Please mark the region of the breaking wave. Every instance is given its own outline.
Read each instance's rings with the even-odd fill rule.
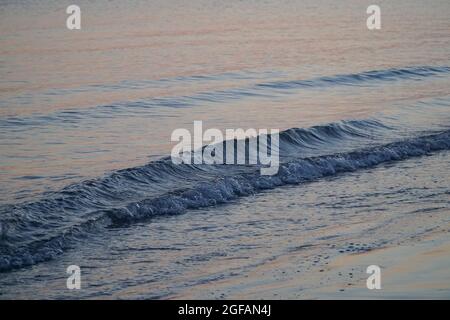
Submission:
[[[377,120],[354,120],[313,127],[307,129],[293,128],[280,133],[280,165],[278,173],[273,176],[260,176],[258,166],[238,165],[174,165],[168,157],[143,166],[116,171],[104,177],[73,184],[57,192],[43,195],[42,199],[36,202],[1,206],[0,211],[0,271],[8,271],[51,259],[72,247],[89,235],[94,236],[108,228],[122,226],[158,216],[182,214],[188,210],[224,204],[239,198],[284,185],[309,182],[325,177],[372,167],[386,162],[397,161],[450,149],[450,130],[403,139],[388,143],[377,142],[376,138],[392,128]],[[340,152],[335,150],[341,145]]]

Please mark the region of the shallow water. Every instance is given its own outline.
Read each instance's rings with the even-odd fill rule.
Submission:
[[[231,279],[298,246],[335,246],[331,253],[320,247],[314,254],[337,254],[353,236],[371,248],[410,240],[445,221],[448,210],[448,151],[450,147],[450,42],[449,1],[382,1],[382,31],[368,31],[365,25],[367,4],[353,0],[338,5],[333,1],[228,1],[224,3],[213,1],[132,1],[78,1],[82,11],[82,31],[68,31],[65,27],[65,1],[0,2],[0,276],[2,297],[57,297],[170,297],[215,279]],[[276,177],[261,177],[256,166],[174,166],[167,158],[172,147],[171,131],[184,127],[192,130],[193,120],[203,120],[205,128],[280,128],[282,166]],[[65,292],[65,268],[70,264],[81,264],[87,288],[77,293]],[[371,225],[388,232],[361,240]],[[339,229],[343,222],[354,221],[356,230]],[[390,222],[410,218],[404,228]],[[227,296],[227,292],[211,292],[211,297]]]
[[[319,282],[307,281],[326,267],[328,262],[340,255],[405,244],[414,244],[430,233],[448,233],[449,220],[448,209],[450,203],[448,182],[450,169],[448,158],[450,154],[446,151],[429,156],[416,158],[359,171],[335,176],[298,186],[287,186],[235,200],[228,204],[205,209],[194,210],[182,215],[157,217],[149,222],[133,224],[126,227],[104,229],[101,233],[91,233],[65,254],[55,260],[1,275],[2,298],[104,298],[147,299],[175,297],[207,298],[282,298],[321,297],[312,295],[313,290],[343,281],[344,276],[336,278],[324,276]],[[72,264],[80,265],[82,272],[82,290],[67,290],[65,269]],[[298,282],[303,278],[305,283],[287,290],[277,289],[279,285],[291,280]],[[294,255],[294,260],[287,264],[282,262]]]

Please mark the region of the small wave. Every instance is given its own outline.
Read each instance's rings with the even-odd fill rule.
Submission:
[[[430,67],[432,66],[419,66],[417,67],[394,68],[383,70],[375,70],[358,73],[320,77],[315,79],[309,80],[278,81],[258,84],[258,87],[281,89],[291,89],[305,87],[320,87],[334,85],[359,85],[369,82],[371,82],[405,80],[418,80],[422,78],[433,76],[450,72],[450,67],[444,66]]]
[[[353,171],[372,167],[385,162],[398,161],[427,154],[433,152],[450,149],[450,130],[442,133],[395,142],[389,144],[346,153],[309,158],[301,159],[282,164],[277,175],[271,176],[262,176],[257,173],[244,174],[231,177],[222,177],[213,182],[201,184],[192,189],[177,193],[169,194],[155,199],[145,200],[108,213],[109,217],[116,223],[128,222],[143,219],[157,215],[179,214],[188,209],[196,209],[225,203],[238,197],[251,195],[261,190],[274,188],[278,186],[289,184],[297,184],[340,173]]]
[[[438,76],[450,73],[450,66],[414,66],[410,67],[365,71],[358,73],[331,75],[309,79],[281,80],[257,83],[248,85],[244,84],[238,87],[228,89],[200,92],[184,96],[154,97],[147,99],[117,103],[113,105],[101,105],[79,110],[67,110],[55,112],[48,114],[38,114],[27,117],[11,117],[0,119],[0,128],[6,129],[23,130],[41,125],[77,123],[91,119],[115,118],[127,113],[132,109],[134,114],[141,112],[146,113],[149,109],[162,107],[173,108],[188,108],[204,104],[221,103],[249,98],[273,98],[281,94],[290,92],[290,90],[309,89],[339,86],[364,86],[372,84],[391,82],[401,80],[420,80],[430,77]],[[153,81],[147,80],[142,82],[150,87],[168,80],[161,79]],[[202,78],[198,76],[190,78],[186,77],[175,80],[184,82]],[[248,78],[255,80],[261,80],[261,75]],[[111,89],[118,90],[121,86],[114,85]],[[135,86],[140,87],[142,83],[136,82]],[[241,75],[244,80],[246,75]],[[237,76],[233,75],[235,81]]]
[[[263,190],[289,184],[298,184],[338,174],[372,167],[385,162],[398,161],[427,154],[433,152],[450,149],[450,130],[443,132],[345,152],[303,158],[300,151],[296,158],[282,161],[277,176],[261,176],[256,166],[240,166],[174,165],[167,159],[151,163],[145,166],[118,171],[104,178],[88,181],[70,186],[53,195],[33,203],[4,206],[1,211],[2,237],[0,241],[0,271],[5,271],[30,265],[51,259],[73,246],[88,235],[95,236],[109,227],[120,226],[158,216],[181,214],[188,210],[228,203],[234,199],[254,194]],[[281,133],[281,146],[287,149],[310,147],[326,143],[331,139],[344,140],[367,136],[368,128],[381,131],[385,125],[374,120],[367,121],[350,121],[305,129],[290,129]]]

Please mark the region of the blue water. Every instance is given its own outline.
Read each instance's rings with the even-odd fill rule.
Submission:
[[[383,32],[369,34],[364,24],[365,7],[353,0],[349,6],[336,8],[333,1],[306,1],[302,3],[268,1],[264,6],[254,1],[225,4],[196,1],[189,5],[177,1],[157,2],[137,1],[129,6],[119,2],[80,1],[85,16],[83,32],[69,33],[58,24],[58,14],[66,5],[49,0],[27,6],[22,3],[1,3],[0,75],[0,298],[295,298],[336,280],[332,279],[277,293],[276,284],[300,276],[307,277],[341,255],[403,244],[414,244],[433,232],[448,237],[450,120],[450,49],[448,1],[436,1],[428,7],[419,1],[383,3]],[[202,120],[205,128],[280,128],[280,168],[275,176],[261,176],[259,165],[174,165],[170,158],[172,130],[192,127],[194,120]],[[66,267],[72,264],[82,267],[83,290],[66,290]],[[282,264],[294,252],[300,255],[299,262]],[[426,27],[413,29],[422,22]]]

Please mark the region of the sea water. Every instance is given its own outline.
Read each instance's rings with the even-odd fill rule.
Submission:
[[[359,1],[189,1],[77,1],[81,9],[82,30],[68,30],[65,25],[67,2],[46,0],[32,3],[2,1],[0,5],[0,298],[161,298],[185,296],[209,298],[238,297],[279,297],[272,285],[298,277],[326,264],[329,259],[350,252],[361,252],[384,246],[413,243],[430,232],[448,233],[450,121],[450,3],[446,1],[381,1],[382,30],[367,30],[367,3]],[[276,128],[280,130],[280,168],[275,176],[260,176],[258,167],[233,165],[175,165],[170,161],[171,133],[201,120],[205,128]],[[82,290],[66,289],[67,267],[71,265],[81,266]],[[300,251],[300,260],[288,265],[267,265]],[[304,291],[321,285],[316,283],[293,289],[286,297],[301,297]]]

